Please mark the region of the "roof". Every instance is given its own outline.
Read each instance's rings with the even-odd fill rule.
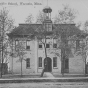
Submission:
[[[13,29],[11,33],[8,34],[9,38],[10,37],[22,36],[23,35],[24,36],[29,35],[33,35],[34,34],[33,30],[41,29],[42,28],[42,24],[19,24],[19,26]],[[73,30],[71,32],[76,32],[77,33],[82,32],[74,25],[76,24],[53,24],[52,29],[54,30],[58,30],[59,31],[63,29],[65,30],[68,29],[67,31]],[[70,32],[68,33],[70,34]]]
[[[51,13],[52,11],[51,7],[47,6],[43,9],[44,14],[45,13]]]

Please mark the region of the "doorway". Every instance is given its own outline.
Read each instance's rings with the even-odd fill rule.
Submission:
[[[51,58],[48,57],[44,59],[44,62],[45,72],[51,72],[52,70],[52,62]]]

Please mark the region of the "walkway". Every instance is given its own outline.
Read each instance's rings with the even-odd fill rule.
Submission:
[[[43,74],[45,74],[47,78],[55,78],[50,72],[46,72]]]

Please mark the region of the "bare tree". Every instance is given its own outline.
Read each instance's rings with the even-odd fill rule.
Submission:
[[[58,41],[60,37],[60,41],[62,41],[58,43],[60,43],[60,46],[57,48],[61,49],[61,72],[64,77],[64,62],[65,58],[70,58],[68,57],[73,56],[72,51],[71,50],[73,46],[74,48],[74,40],[75,42],[78,37],[77,36],[81,34],[81,30],[80,30],[74,26],[73,26],[70,24],[61,26],[59,24],[56,28],[55,32],[55,36],[56,34]],[[67,42],[72,41],[73,41],[73,45],[72,43],[70,44]],[[57,51],[56,54],[58,53]]]
[[[36,23],[38,24],[42,24],[44,20],[45,16],[45,14],[41,11],[40,10],[37,16]]]
[[[24,44],[23,41],[19,41],[17,45],[16,46],[16,52],[14,52],[18,55],[16,56],[20,58],[16,61],[21,63],[21,77],[22,75],[22,64],[23,60],[27,61],[24,59],[26,53],[25,50],[25,48],[23,44]]]
[[[34,35],[38,41],[40,41],[44,47],[44,50],[45,58],[47,58],[47,46],[46,48],[47,40],[48,38],[52,38],[53,34],[53,31],[47,31],[47,28],[45,27],[44,26],[43,24],[35,30],[35,35]],[[44,65],[43,71],[42,69],[41,78],[43,75],[46,67]]]
[[[83,60],[84,60],[85,64],[85,77],[86,75],[86,66],[87,62],[85,61],[87,61],[88,51],[88,44],[87,46],[88,37],[86,36],[82,36],[80,42],[81,42],[79,46],[79,50],[77,51],[76,52],[77,57],[79,55],[81,55]]]
[[[69,24],[74,23],[74,19],[76,18],[76,14],[77,12],[73,9],[71,9],[68,5],[64,5],[63,9],[58,11],[58,14],[55,18],[54,23],[59,24],[57,23],[62,24]]]
[[[3,58],[4,52],[5,47],[4,47],[8,40],[8,38],[6,34],[8,31],[12,31],[11,30],[14,26],[13,27],[14,20],[9,16],[9,12],[6,8],[2,8],[4,9],[0,10],[0,26],[1,38],[0,37],[1,45],[2,48],[1,49],[2,54],[1,65],[1,78],[2,76],[3,62],[4,56]]]
[[[85,32],[87,32],[88,34],[88,19],[84,24],[84,28],[83,28]]]
[[[34,19],[33,15],[30,13],[26,19],[25,22],[26,23],[32,24]]]

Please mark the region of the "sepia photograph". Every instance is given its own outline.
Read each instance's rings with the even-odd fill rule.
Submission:
[[[0,0],[0,88],[88,88],[88,0]]]

